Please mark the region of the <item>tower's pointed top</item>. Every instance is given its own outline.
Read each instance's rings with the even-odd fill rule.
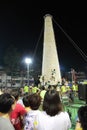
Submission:
[[[52,17],[52,15],[51,14],[48,14],[44,15],[44,18],[49,17],[53,18]]]

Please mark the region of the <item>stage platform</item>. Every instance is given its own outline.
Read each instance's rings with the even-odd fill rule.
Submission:
[[[73,102],[69,102],[68,98],[63,99],[65,98],[63,98],[62,103],[63,101],[64,109],[64,110],[68,112],[69,113],[72,124],[72,128],[69,130],[75,130],[75,128],[77,116],[78,109],[82,106],[86,105],[86,102],[82,100],[78,100],[80,99],[78,97],[74,97],[74,101]]]

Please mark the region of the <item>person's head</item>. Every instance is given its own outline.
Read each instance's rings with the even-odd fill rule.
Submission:
[[[40,108],[39,107],[41,103],[41,98],[39,94],[35,93],[30,95],[29,96],[29,105],[32,110],[36,110]]]
[[[0,95],[0,112],[3,113],[8,113],[12,110],[13,110],[15,104],[15,100],[11,95],[7,93],[4,93]]]
[[[87,130],[87,106],[83,106],[81,107],[80,107],[78,111],[78,115],[81,125],[83,129],[83,130]]]
[[[20,94],[18,90],[12,90],[11,94],[15,99],[17,102],[20,96]]]
[[[29,95],[27,94],[23,97],[22,101],[23,99],[23,103],[25,107],[29,107]]]
[[[45,86],[43,86],[42,85],[41,90],[45,90]]]
[[[51,116],[55,116],[57,114],[61,111],[62,111],[62,105],[60,100],[59,93],[55,90],[48,90],[45,95],[42,108],[43,108],[44,112],[45,110],[47,114]]]

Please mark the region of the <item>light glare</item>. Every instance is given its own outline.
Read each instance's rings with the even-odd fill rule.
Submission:
[[[33,62],[32,61],[30,58],[26,58],[25,61],[28,65],[29,64]]]

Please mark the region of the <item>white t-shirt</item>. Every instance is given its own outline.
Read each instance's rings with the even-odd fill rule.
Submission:
[[[37,130],[69,130],[70,127],[71,129],[71,122],[69,116],[67,112],[61,112],[55,116],[50,116],[45,113],[47,112],[41,112],[38,117],[38,125]]]
[[[24,130],[37,130],[36,127],[37,129],[38,121],[38,117],[41,112],[40,110],[31,110],[26,114],[25,115],[23,120],[24,126]]]
[[[9,119],[7,118],[0,117],[0,130],[15,130]]]

